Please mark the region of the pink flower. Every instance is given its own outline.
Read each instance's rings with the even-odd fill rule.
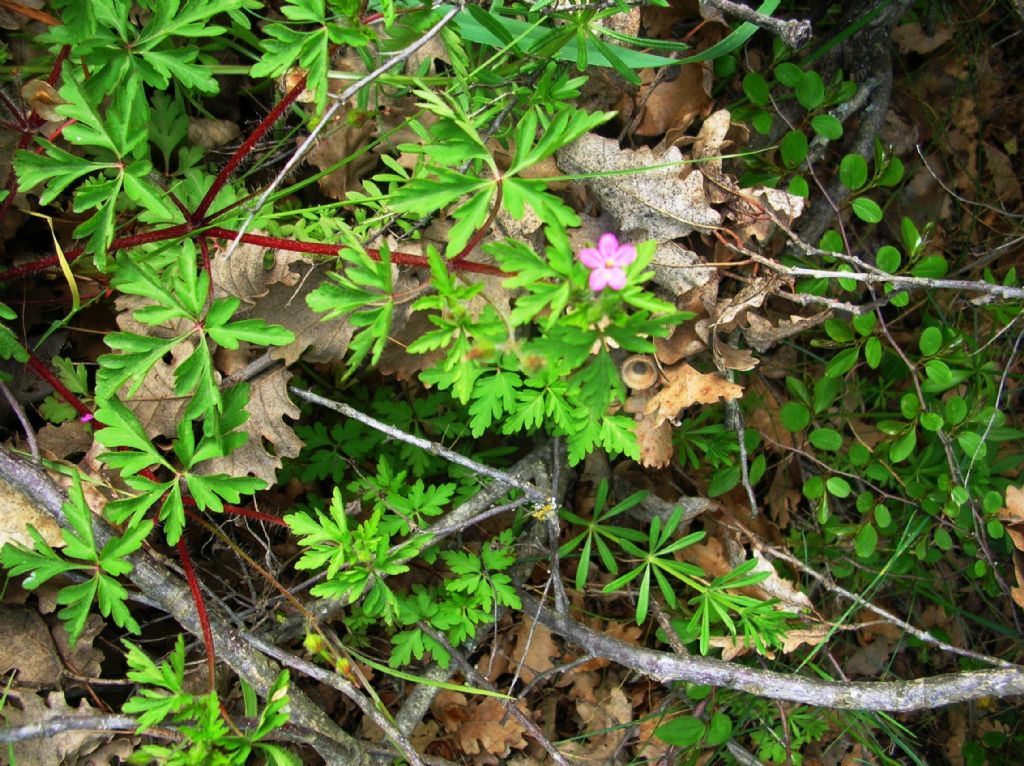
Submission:
[[[592,271],[588,282],[592,290],[599,292],[606,287],[619,291],[626,285],[626,276],[624,268],[637,258],[636,248],[630,244],[620,244],[615,234],[606,232],[600,236],[596,248],[585,248],[580,251],[579,257],[583,264]]]

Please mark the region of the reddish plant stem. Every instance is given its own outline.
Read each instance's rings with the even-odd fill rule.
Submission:
[[[36,374],[52,386],[57,393],[83,417],[92,417],[92,412],[74,393],[70,391],[40,359],[29,351],[28,365]]]
[[[209,690],[214,692],[215,682],[215,649],[206,607],[184,539],[179,539],[176,548],[181,561],[183,570],[197,610],[197,614],[202,629],[207,655],[207,663],[209,678]]]
[[[278,526],[287,527],[287,525],[282,518],[269,514],[240,506],[223,503],[224,509],[227,512]],[[188,505],[195,507],[195,502],[193,498],[189,497],[182,497]]]
[[[487,218],[483,224],[473,236],[462,250],[449,264],[451,266],[461,262],[467,257],[483,238],[495,219],[497,214],[501,207],[503,190],[502,179],[498,178],[496,184],[496,193],[494,202]]]
[[[307,78],[303,76],[274,108],[268,114],[257,127],[235,152],[218,174],[212,183],[206,194],[190,218],[191,222],[195,224],[205,220],[205,215],[221,188],[226,184],[227,180],[266,132],[272,127],[304,90]]]
[[[289,251],[334,256],[340,252],[342,246],[338,245],[297,241],[269,236],[246,233],[242,235],[240,242]],[[508,276],[495,266],[468,261],[461,261],[457,263],[453,261],[449,265],[458,270],[500,276]],[[429,268],[429,263],[425,257],[398,252],[391,254],[392,263]],[[209,236],[224,239],[235,239],[239,233],[229,229],[215,227],[205,232]],[[379,260],[379,251],[374,249],[366,249],[366,253],[372,258]],[[0,283],[5,275],[0,273]]]

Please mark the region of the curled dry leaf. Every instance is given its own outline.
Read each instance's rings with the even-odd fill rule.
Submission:
[[[679,297],[704,287],[715,279],[716,271],[714,267],[705,266],[700,258],[693,252],[684,248],[673,242],[659,244],[651,267],[655,274],[654,281],[669,292],[673,296]]]
[[[552,660],[559,657],[561,652],[555,643],[551,631],[547,628],[528,619],[524,619],[515,630],[515,643],[511,653],[511,660],[518,667],[521,662],[520,678],[528,684],[539,674],[551,669],[554,665]]]
[[[671,461],[674,451],[671,439],[672,434],[671,425],[665,420],[658,422],[656,414],[644,412],[651,397],[650,393],[632,394],[628,399],[624,408],[626,412],[634,413],[637,419],[635,431],[640,451],[640,462],[644,467],[661,468],[668,466]]]
[[[522,736],[525,730],[517,719],[507,714],[504,704],[494,697],[474,698],[470,700],[465,694],[443,689],[436,695],[431,709],[434,715],[449,733],[454,733],[465,754],[476,755],[483,752],[502,757],[508,756],[511,750],[525,748],[528,743]]]
[[[650,149],[621,150],[617,141],[592,134],[587,134],[555,154],[559,165],[564,173],[585,174],[630,171],[624,174],[606,175],[588,179],[583,182],[600,202],[605,213],[613,219],[626,239],[653,239],[663,242],[685,236],[696,229],[715,227],[722,222],[721,215],[710,206],[704,194],[702,175],[690,174],[686,179],[680,180],[678,167],[683,161],[683,155],[673,146],[661,156],[655,156]]]
[[[56,766],[68,762],[81,752],[89,752],[99,743],[108,742],[113,734],[82,729],[69,731],[47,737],[26,740],[12,744],[12,763],[27,764],[34,766]],[[48,693],[44,699],[34,692],[26,690],[11,689],[3,711],[6,725],[12,727],[41,722],[57,717],[95,715],[96,711],[84,698],[76,709],[66,703],[63,690]]]
[[[710,62],[701,62],[655,70],[643,70],[640,74],[642,84],[636,97],[640,118],[633,131],[634,135],[648,137],[659,136],[671,130],[681,132],[690,127],[697,118],[707,115],[713,104],[710,94],[713,83],[713,70]]]
[[[268,248],[243,242],[228,259],[226,247],[215,253],[211,262],[211,271],[215,297],[231,296],[239,298],[243,304],[251,304],[268,293],[272,285],[281,283],[287,286],[295,286],[300,276],[290,267],[296,263],[310,264],[310,260],[300,254],[283,251],[272,251]],[[273,253],[272,263],[267,266],[267,256]],[[265,234],[258,231],[254,234]]]
[[[622,738],[621,728],[631,723],[633,718],[633,707],[622,688],[617,685],[606,684],[596,691],[597,701],[579,700],[576,704],[576,711],[583,725],[584,738],[568,743],[563,750],[567,755],[574,756],[584,762],[605,763],[615,754]]]
[[[654,414],[654,426],[676,417],[680,411],[694,404],[715,404],[721,399],[729,400],[741,398],[743,391],[742,387],[726,380],[716,373],[701,373],[686,363],[664,370],[668,381],[659,393],[648,402],[645,408],[645,414]]]
[[[740,329],[747,343],[758,352],[765,353],[780,341],[786,338],[791,337],[820,324],[832,316],[832,311],[828,309],[812,316],[806,317],[792,315],[788,320],[784,319],[779,321],[778,325],[773,325],[771,321],[760,315],[748,312],[746,316],[748,327]]]

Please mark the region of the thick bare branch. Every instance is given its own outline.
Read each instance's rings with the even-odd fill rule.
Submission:
[[[555,613],[541,606],[540,600],[520,589],[524,609],[536,615],[542,624],[596,656],[600,656],[663,682],[688,681],[744,691],[765,698],[787,700],[822,707],[904,712],[937,708],[946,705],[989,697],[1000,698],[1024,693],[1024,668],[1017,667],[993,670],[970,671],[901,681],[859,682],[832,682],[809,677],[752,668],[712,658],[677,655],[630,645],[590,629],[566,615]]]

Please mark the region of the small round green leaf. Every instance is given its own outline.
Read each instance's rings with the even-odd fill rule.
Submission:
[[[866,342],[864,348],[864,354],[865,360],[869,368],[873,369],[877,369],[881,361],[882,353],[882,346],[881,342],[877,336],[871,336]]]
[[[812,118],[811,123],[812,129],[820,136],[829,140],[838,140],[843,134],[843,127],[839,120],[831,115],[825,114],[821,114]]]
[[[679,716],[656,728],[654,732],[657,737],[667,744],[682,747],[688,747],[693,746],[701,742],[705,733],[705,723],[695,716]]]
[[[948,531],[943,527],[937,527],[934,532],[933,537],[935,543],[938,548],[944,551],[948,551],[952,549],[953,545],[953,541]]]
[[[705,744],[709,747],[716,747],[725,743],[732,737],[733,728],[732,719],[727,715],[716,711],[712,716],[708,724]]]
[[[831,378],[838,378],[843,376],[855,366],[858,359],[860,350],[858,346],[853,347],[842,350],[832,358],[825,369],[825,376]]]
[[[948,263],[944,257],[936,255],[931,255],[923,258],[914,265],[911,271],[914,277],[936,279],[944,277],[948,271]]]
[[[838,476],[831,476],[826,481],[826,486],[830,494],[838,498],[843,499],[849,496],[851,492],[851,488],[848,481],[844,477]]]
[[[802,492],[805,497],[810,500],[815,500],[823,497],[825,490],[824,480],[819,476],[814,476],[807,479],[804,483],[802,488]]]
[[[795,93],[798,101],[806,110],[814,110],[821,106],[824,101],[825,90],[823,81],[820,75],[816,72],[812,71],[804,72],[802,79],[795,87]]]
[[[894,186],[902,180],[904,175],[904,165],[900,159],[893,157],[878,179],[878,184],[882,186]]]
[[[855,215],[861,220],[867,223],[875,224],[880,222],[883,217],[882,211],[878,204],[871,199],[866,197],[859,197],[852,202],[852,209]]]
[[[773,122],[773,118],[772,114],[766,111],[759,111],[752,116],[751,123],[755,131],[762,135],[766,135],[771,132]]]
[[[811,432],[808,438],[811,444],[819,449],[831,451],[836,451],[840,449],[842,445],[842,437],[836,430],[829,428],[817,428]]]
[[[804,133],[798,130],[789,130],[782,138],[780,142],[780,151],[783,162],[790,169],[795,168],[801,164],[807,158],[808,144],[807,139]]]
[[[876,265],[882,270],[891,274],[896,272],[899,268],[901,263],[901,255],[898,249],[890,245],[886,245],[878,249],[876,256]]]
[[[944,424],[943,418],[940,414],[933,412],[926,412],[921,415],[919,422],[924,429],[932,432],[936,432],[943,428]]]
[[[865,524],[858,533],[855,539],[854,544],[855,552],[859,558],[868,558],[875,552],[878,541],[878,536],[877,532],[871,524]]]
[[[935,355],[941,347],[942,343],[942,333],[939,328],[932,326],[924,329],[919,338],[919,348],[922,355],[929,356]]]
[[[804,198],[808,198],[810,194],[809,186],[807,181],[803,176],[797,175],[790,179],[787,190],[792,195]]]
[[[782,84],[794,89],[801,83],[804,78],[804,72],[798,65],[788,62],[784,62],[776,66],[775,71],[776,79]]]
[[[890,445],[889,456],[890,460],[894,463],[898,463],[906,459],[914,450],[916,446],[916,428],[911,428],[902,436]]]
[[[870,311],[865,313],[854,316],[851,320],[851,324],[860,336],[867,336],[871,334],[877,323],[877,315]]]
[[[840,181],[849,189],[855,191],[861,188],[866,182],[868,175],[868,168],[866,160],[858,154],[847,154],[842,159],[840,165]]]
[[[965,400],[959,396],[953,396],[945,403],[945,420],[951,424],[956,425],[963,421],[967,414],[968,408]]]
[[[877,504],[874,509],[874,517],[877,524],[884,529],[890,526],[892,519],[891,513],[886,506],[882,504]]]
[[[844,245],[841,234],[833,229],[828,229],[821,237],[819,243],[819,248],[826,251],[838,253],[844,251]]]
[[[770,102],[770,92],[768,84],[764,77],[758,73],[754,72],[749,72],[744,76],[742,85],[744,93],[751,102],[757,106],[764,107]]]
[[[792,401],[787,403],[780,409],[780,418],[783,425],[789,432],[797,432],[803,430],[809,424],[811,415],[808,409],[804,404]]]

